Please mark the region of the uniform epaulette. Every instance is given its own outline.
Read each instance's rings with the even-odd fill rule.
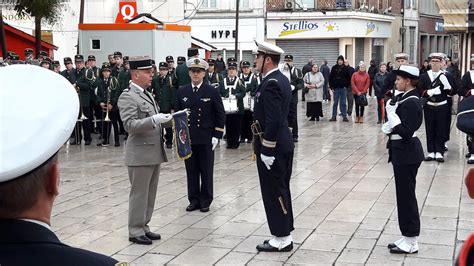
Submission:
[[[122,91],[124,92],[128,92],[130,89],[131,88],[126,88]]]
[[[278,80],[273,78],[268,80],[269,82],[272,81],[278,82]]]

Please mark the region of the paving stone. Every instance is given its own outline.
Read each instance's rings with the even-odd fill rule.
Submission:
[[[230,249],[207,247],[193,246],[169,262],[171,264],[182,264],[192,262],[192,264],[213,264],[222,258],[228,253],[230,252]]]

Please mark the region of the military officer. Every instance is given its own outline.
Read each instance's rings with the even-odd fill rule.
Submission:
[[[102,143],[98,143],[97,146],[107,147],[109,144],[109,140],[111,131],[111,127],[113,126],[115,147],[120,147],[119,135],[118,120],[119,113],[117,105],[118,99],[120,95],[120,90],[119,83],[117,78],[111,75],[111,69],[110,64],[107,62],[103,64],[101,70],[101,77],[98,78],[97,83],[98,87],[97,91],[97,98],[98,104],[101,109],[101,115],[99,118],[101,121],[100,126],[102,134],[103,139]]]
[[[266,42],[255,41],[257,46],[256,67],[263,75],[263,80],[256,92],[255,101],[253,131],[255,136],[254,145],[254,150],[257,160],[257,167],[264,206],[270,231],[273,237],[256,247],[258,251],[269,252],[285,252],[293,249],[293,241],[290,232],[294,230],[290,186],[290,179],[292,172],[294,145],[288,125],[290,104],[292,97],[291,87],[288,79],[279,71],[278,66],[281,56],[284,52],[280,47]]]
[[[91,145],[91,131],[89,119],[93,119],[92,118],[90,110],[90,93],[92,84],[90,80],[86,78],[86,70],[83,55],[75,55],[74,59],[76,67],[75,70],[75,75],[76,79],[74,85],[78,93],[80,101],[80,108],[79,119],[74,130],[73,137],[74,139],[70,141],[70,145],[80,145],[82,138],[82,129],[84,134],[85,145]],[[84,114],[85,118],[81,116]]]
[[[166,113],[173,113],[176,102],[176,90],[173,86],[171,78],[168,74],[169,68],[168,63],[164,62],[159,62],[159,73],[153,78],[151,87],[154,98],[159,107],[161,112]],[[172,144],[173,136],[172,128],[168,127],[169,128],[165,128],[165,143],[167,148],[170,149],[172,148]]]
[[[234,105],[231,111],[230,109],[225,110],[226,114],[226,125],[225,123],[226,135],[227,149],[237,149],[240,143],[239,140],[241,129],[242,117],[244,113],[244,109],[243,100],[246,94],[246,90],[244,82],[237,76],[237,63],[233,62],[229,62],[227,70],[229,75],[225,78],[221,87],[221,96],[224,102],[226,102],[230,105]]]
[[[466,72],[463,76],[461,82],[461,87],[458,93],[460,95],[459,96],[467,98],[468,97],[474,97],[474,68],[471,70]],[[474,164],[474,135],[466,135],[466,139],[468,148],[468,152],[466,155],[468,165],[469,164]],[[472,64],[474,64],[474,54],[472,54],[470,59]]]
[[[49,53],[45,51],[40,50],[42,51],[39,52],[39,57],[37,58],[41,61],[44,59],[49,57]]]
[[[119,51],[115,51],[113,55],[114,59],[114,65],[112,69],[112,75],[116,77],[118,77],[119,73],[124,70],[123,69],[122,53]]]
[[[188,199],[190,203],[185,210],[192,211],[199,209],[202,212],[208,212],[211,203],[213,199],[213,183],[214,151],[224,132],[225,118],[225,113],[222,101],[218,91],[210,85],[204,82],[204,77],[208,68],[207,62],[198,58],[192,58],[187,61],[187,65],[191,79],[191,83],[180,88],[177,94],[176,111],[187,109],[190,110],[189,121],[189,127],[192,153],[191,157],[185,160],[187,177]]]
[[[176,72],[177,86],[179,87],[190,84],[191,80],[188,69],[187,64],[181,64],[176,68]],[[189,48],[188,51],[188,59],[197,58],[199,57],[199,53],[197,48]]]
[[[127,165],[131,187],[129,201],[129,220],[128,224],[129,234],[129,241],[139,244],[151,245],[153,240],[158,240],[162,238],[159,234],[151,232],[148,224],[151,220],[154,208],[161,162],[167,162],[166,154],[161,140],[162,124],[169,122],[173,117],[169,114],[159,113],[159,109],[152,96],[145,89],[151,86],[152,78],[152,66],[150,57],[130,57],[129,62],[132,81],[127,89],[120,95],[118,103],[119,111],[124,123],[125,128],[129,134],[125,152],[125,164]]]
[[[249,61],[243,61],[241,64],[241,72],[239,76],[245,86],[246,90],[246,96],[244,99],[244,113],[242,119],[240,135],[240,142],[245,142],[252,143],[253,135],[251,129],[251,125],[253,121],[253,106],[251,106],[252,100],[251,92],[252,88],[251,84],[254,78],[254,74],[253,74],[251,69],[251,65]]]
[[[427,144],[428,156],[426,157],[426,161],[431,161],[435,160],[439,162],[444,162],[445,143],[448,127],[446,124],[449,120],[447,113],[451,114],[451,110],[449,109],[447,95],[450,94],[453,88],[448,79],[447,74],[442,71],[441,68],[442,61],[445,55],[441,53],[432,53],[430,56],[430,60],[431,70],[428,71],[420,76],[420,83],[418,87],[421,91],[421,95],[427,100],[423,110],[424,112]]]
[[[290,83],[292,91],[292,99],[290,107],[290,111],[293,115],[290,116],[295,118],[288,122],[290,127],[292,128],[293,140],[294,142],[298,142],[298,124],[296,112],[297,112],[298,95],[298,91],[303,90],[304,86],[302,71],[294,66],[293,59],[293,55],[287,54],[284,59],[285,63],[289,65],[290,71]]]
[[[75,70],[73,66],[72,59],[69,57],[65,57],[63,61],[65,66],[65,70],[63,70],[60,74],[65,78],[72,84],[74,84],[76,79],[75,74]]]
[[[221,86],[223,86],[223,78],[220,74],[216,72],[215,63],[216,63],[214,59],[208,59],[208,63],[209,67],[206,74],[208,83],[220,91],[221,90]]]
[[[77,118],[79,103],[75,90],[69,82],[55,73],[36,66],[26,65],[6,67],[0,71],[0,95],[0,104],[2,112],[2,134],[0,134],[0,238],[0,261],[2,265],[50,265],[54,266],[71,265],[115,265],[117,261],[109,257],[82,249],[71,247],[61,242],[51,226],[51,217],[55,200],[60,191],[60,163],[58,159],[59,151],[70,135]],[[25,105],[18,109],[18,103]],[[24,78],[26,72],[29,78]],[[54,122],[50,123],[53,116]],[[17,139],[22,141],[11,141]]]
[[[382,126],[382,131],[390,137],[387,146],[389,150],[389,162],[392,162],[395,179],[398,216],[400,230],[403,236],[402,238],[388,245],[390,253],[403,254],[410,254],[418,252],[418,245],[417,238],[420,232],[420,221],[416,196],[415,192],[417,171],[424,158],[422,145],[415,132],[420,128],[423,119],[421,103],[419,97],[419,93],[416,88],[419,76],[419,69],[413,66],[401,65],[398,69],[393,71],[396,76],[396,89],[402,92],[401,97],[396,103],[392,103],[391,99],[387,101],[386,110],[388,121]]]
[[[108,60],[111,67],[112,69],[115,65],[115,63],[114,54],[109,54],[108,56]]]

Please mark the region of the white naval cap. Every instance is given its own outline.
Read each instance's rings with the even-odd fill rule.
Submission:
[[[446,54],[442,53],[431,53],[429,56],[430,60],[436,59],[441,61],[445,59],[447,57]]]
[[[188,69],[195,68],[200,68],[206,70],[208,69],[209,65],[205,60],[198,58],[190,58],[186,63]]]
[[[261,53],[271,55],[279,55],[284,54],[284,50],[277,46],[273,44],[267,42],[255,40],[255,41],[257,48],[257,53]]]
[[[409,55],[406,53],[398,53],[394,55],[396,61],[397,60],[402,59],[409,60]]]
[[[419,70],[417,67],[405,65],[401,65],[397,70],[393,70],[393,72],[397,75],[408,78],[417,79],[419,78]]]
[[[17,178],[33,170],[45,162],[58,151],[69,138],[77,120],[79,109],[79,100],[76,91],[69,81],[57,73],[37,66],[27,65],[14,65],[0,68],[0,119],[1,123],[0,132],[0,183]]]

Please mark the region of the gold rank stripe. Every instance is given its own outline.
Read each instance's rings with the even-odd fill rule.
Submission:
[[[224,132],[224,128],[215,127],[216,132],[217,131]]]
[[[276,146],[276,141],[270,141],[263,139],[262,144],[264,146],[270,148],[275,148]]]

